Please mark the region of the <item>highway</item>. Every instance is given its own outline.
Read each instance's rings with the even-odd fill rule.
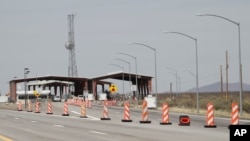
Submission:
[[[229,141],[229,131],[228,126],[230,123],[230,119],[220,118],[215,118],[216,128],[204,128],[206,118],[204,116],[190,115],[191,121],[191,126],[179,126],[179,117],[180,113],[169,113],[170,117],[169,119],[172,125],[160,125],[161,120],[161,111],[153,110],[148,110],[150,123],[140,123],[142,111],[141,109],[130,109],[130,117],[133,122],[122,122],[123,116],[123,107],[118,107],[108,106],[108,116],[111,120],[101,120],[103,109],[103,105],[94,105],[86,110],[87,118],[80,118],[81,108],[77,106],[69,105],[68,107],[70,116],[62,116],[63,110],[63,103],[58,102],[53,104],[53,114],[46,114],[46,108],[44,106],[40,113],[23,111],[7,110],[0,109],[0,140],[7,141],[26,141],[30,140],[43,141],[77,141],[77,140],[94,141],[160,141]],[[249,124],[249,121],[240,121],[244,124]]]

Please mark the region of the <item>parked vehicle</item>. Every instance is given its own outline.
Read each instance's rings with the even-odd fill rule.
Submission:
[[[61,97],[59,96],[53,96],[53,97],[52,101],[55,102],[61,102]]]

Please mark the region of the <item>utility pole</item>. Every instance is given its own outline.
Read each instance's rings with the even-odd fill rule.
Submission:
[[[170,98],[172,101],[172,82],[170,82]]]
[[[223,98],[223,76],[222,69],[222,65],[220,65],[220,69],[221,79],[221,92]]]
[[[228,99],[228,66],[229,68],[228,59],[228,52],[226,49],[226,102]]]

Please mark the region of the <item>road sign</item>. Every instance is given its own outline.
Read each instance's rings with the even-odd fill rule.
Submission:
[[[112,84],[109,89],[111,93],[113,93],[117,92],[117,86],[113,84]]]
[[[36,97],[39,97],[40,95],[35,89],[33,93]]]

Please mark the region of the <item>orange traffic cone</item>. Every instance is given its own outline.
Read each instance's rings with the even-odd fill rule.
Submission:
[[[86,104],[83,100],[81,107],[81,114],[80,118],[87,118],[86,113]]]
[[[68,106],[66,102],[64,104],[64,110],[62,116],[69,116],[68,110]]]
[[[47,113],[45,114],[53,114],[52,111],[52,106],[51,101],[48,101],[47,106]]]
[[[216,128],[216,125],[214,125],[214,119],[213,104],[212,103],[208,103],[207,106],[207,112],[206,125],[204,125],[204,127],[211,128]]]
[[[140,123],[150,123],[152,122],[148,120],[148,112],[147,105],[147,101],[144,100],[143,102],[142,109],[142,121],[141,119]]]
[[[107,105],[108,107],[108,102],[105,100],[103,103],[103,114],[102,118],[99,119],[104,120],[111,120],[108,116],[108,110]]]
[[[130,115],[129,102],[127,101],[125,102],[124,103],[124,115],[122,121],[123,122],[132,122],[131,118],[130,120]]]
[[[173,123],[169,122],[169,108],[167,104],[165,103],[163,103],[162,106],[162,122],[160,122],[160,125],[170,125]]]

